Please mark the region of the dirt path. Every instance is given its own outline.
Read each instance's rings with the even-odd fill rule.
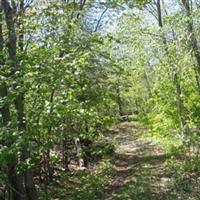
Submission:
[[[112,178],[109,184],[105,190],[103,195],[102,200],[153,200],[182,199],[177,196],[173,191],[174,180],[172,176],[166,173],[165,168],[165,161],[170,156],[165,154],[163,149],[157,145],[146,139],[146,140],[137,139],[136,133],[140,132],[143,129],[136,126],[131,123],[121,123],[114,129],[112,131],[117,144],[117,148],[115,153],[114,162],[114,173]]]

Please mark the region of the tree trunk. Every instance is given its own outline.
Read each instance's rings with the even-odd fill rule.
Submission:
[[[119,115],[122,116],[123,116],[122,102],[121,97],[119,86],[118,85],[116,89],[117,95],[117,101],[119,109]]]
[[[11,191],[11,200],[27,200],[26,195],[23,183],[23,176],[16,173],[17,158],[16,155],[13,155],[10,159],[8,163],[8,187]]]
[[[7,162],[7,172],[8,178],[7,189],[8,187],[11,192],[10,193],[10,199],[15,200],[21,200],[25,199],[25,191],[23,185],[23,180],[21,175],[17,174],[16,170],[16,166],[18,161],[17,155],[13,153],[13,156],[12,154]],[[4,128],[9,130],[9,124],[11,120],[10,117],[9,103],[5,101],[3,106],[0,109],[0,110],[2,117],[2,122]],[[4,64],[3,52],[4,44],[3,34],[2,19],[2,15],[0,15],[0,67],[1,69]],[[0,98],[5,100],[8,94],[8,91],[6,83],[4,81],[0,87]],[[5,1],[1,1],[0,6],[0,13],[2,13],[4,7],[4,12],[7,7],[7,2]],[[14,141],[13,142],[11,137],[11,141],[8,143],[7,141],[3,141],[3,144],[9,147],[11,146]],[[9,132],[6,133],[9,134]]]
[[[49,184],[48,173],[47,169],[48,171],[47,166],[47,158],[45,154],[43,154],[44,169],[44,186],[45,200],[48,200],[49,199],[48,188]]]
[[[63,148],[62,147],[63,151],[63,168],[64,166],[65,170],[68,170],[68,163],[69,165],[68,156],[68,146],[66,145],[68,145],[67,141],[67,137],[66,137],[62,140],[62,144]]]
[[[5,18],[8,31],[8,41],[7,46],[8,48],[9,58],[11,62],[11,67],[12,73],[14,80],[20,77],[17,75],[20,70],[20,69],[16,53],[17,49],[17,38],[15,28],[15,24],[13,14],[13,10],[7,0],[2,0],[3,9],[5,14]],[[15,107],[17,112],[18,130],[18,131],[23,133],[24,135],[26,131],[26,126],[24,110],[24,93],[19,93],[21,94],[17,94],[17,95],[14,102],[15,102]],[[37,198],[37,194],[33,180],[32,173],[30,169],[29,169],[24,172],[24,181],[26,194],[26,198],[29,200],[36,200]],[[22,150],[22,160],[25,161],[29,156],[28,147],[28,143],[27,143],[23,145]],[[18,86],[23,86],[16,83],[13,86],[16,91],[17,87]]]
[[[162,29],[163,25],[162,18],[161,5],[160,0],[157,0],[157,5],[156,3],[158,15],[158,23],[159,27],[161,27]]]
[[[146,71],[145,69],[144,76],[146,83],[146,85],[148,93],[148,97],[151,98],[152,97],[152,93],[150,84],[148,76],[146,72]]]
[[[185,114],[184,109],[185,111],[184,104],[182,97],[182,91],[179,78],[175,68],[174,66],[175,73],[173,78],[175,89],[176,87],[176,92],[177,108],[180,121],[180,126],[183,137],[186,135],[186,125]],[[161,29],[163,26],[162,15],[160,1],[161,0],[157,0],[157,4],[158,20],[158,24]],[[163,43],[165,46],[165,51],[167,55],[169,54],[168,51],[167,43],[165,38],[163,35]]]
[[[177,104],[179,116],[180,121],[180,125],[181,131],[183,138],[185,138],[183,137],[187,134],[186,131],[186,127],[185,112],[184,104],[182,98],[182,92],[179,79],[177,73],[175,73],[174,78],[174,83],[176,88],[177,98]]]
[[[85,169],[85,163],[83,158],[81,154],[82,150],[81,143],[79,138],[76,138],[75,140],[75,144],[77,151],[78,158],[79,168],[80,169],[82,170]]]
[[[189,38],[190,46],[192,50],[192,57],[193,55],[196,61],[195,68],[195,70],[194,68],[195,74],[196,82],[199,94],[200,94],[200,51],[198,47],[197,40],[196,36],[195,35],[193,25],[191,13],[190,2],[189,0],[182,0],[182,4],[185,10],[186,15],[188,18],[186,30],[188,32]]]

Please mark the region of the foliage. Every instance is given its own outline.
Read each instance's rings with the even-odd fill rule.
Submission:
[[[113,123],[119,119],[133,121],[137,121],[148,129],[146,136],[160,142],[165,149],[167,153],[182,154],[191,159],[185,160],[177,166],[171,158],[168,164],[170,172],[180,167],[180,174],[186,171],[190,173],[199,173],[199,139],[200,105],[199,101],[200,91],[199,6],[192,1],[176,2],[173,8],[170,2],[141,0],[97,1],[54,1],[15,1],[1,0],[0,5],[0,146],[0,188],[4,194],[4,198],[19,199],[23,196],[31,200],[37,200],[36,184],[38,189],[39,198],[48,199],[50,195],[59,196],[63,191],[68,194],[62,187],[55,187],[51,194],[49,190],[58,179],[66,185],[58,171],[63,171],[63,176],[76,182],[78,186],[73,188],[68,199],[93,199],[97,198],[98,191],[102,191],[109,178],[107,174],[112,167],[109,162],[104,161],[106,155],[111,154],[115,151],[115,143],[102,140]],[[87,169],[89,164],[95,162],[100,169],[87,172],[78,172],[74,174],[70,172],[73,161],[82,169]],[[177,187],[181,188],[182,180],[187,187],[182,190],[191,190],[184,176],[177,177]],[[138,197],[137,191],[133,191],[132,198]],[[143,178],[138,176],[138,180],[143,185]],[[149,191],[148,187],[146,193],[148,199]],[[100,19],[98,14],[93,12],[101,12]],[[104,16],[105,12],[110,13]]]

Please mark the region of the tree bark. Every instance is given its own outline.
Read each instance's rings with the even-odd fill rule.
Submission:
[[[17,38],[13,13],[13,10],[7,0],[2,0],[3,9],[5,14],[5,18],[8,31],[8,43],[7,43],[9,58],[11,65],[12,75],[15,82],[14,86],[13,84],[14,91],[15,89],[18,93],[17,89],[18,86],[22,86],[23,85],[18,85],[17,80],[19,77],[20,68],[19,63],[16,52],[17,52]],[[26,131],[26,126],[24,108],[24,94],[21,92],[19,92],[14,100],[15,106],[17,112],[18,130],[20,134],[22,132],[24,135]],[[26,195],[25,195],[28,200],[37,200],[37,194],[33,180],[32,173],[31,169],[27,169],[24,173],[24,183],[25,187]],[[30,157],[28,150],[28,143],[22,145],[22,160],[24,161],[28,158]],[[22,186],[23,184],[23,180],[21,184]],[[21,4],[22,6],[22,1]]]
[[[68,157],[68,145],[67,147],[68,143],[67,142],[68,140],[66,136],[65,137],[62,141],[62,148],[63,154],[62,152],[63,156],[62,154],[63,162],[63,167],[66,168],[64,169],[68,171],[69,158]]]
[[[200,94],[200,51],[198,47],[197,40],[197,39],[194,32],[193,24],[192,20],[190,4],[190,0],[182,0],[182,4],[185,11],[186,15],[188,18],[186,30],[188,32],[189,38],[190,46],[192,50],[192,57],[193,55],[196,61],[195,68],[195,70],[194,68],[195,74],[196,82],[199,94]]]
[[[16,154],[12,154],[8,160],[7,163],[7,173],[8,179],[7,188],[9,188],[10,192],[10,199],[15,200],[21,200],[25,199],[25,191],[23,185],[23,180],[21,175],[17,174],[16,170],[16,166],[18,162],[18,159]],[[4,128],[9,130],[9,124],[11,120],[10,118],[10,114],[9,103],[5,100],[8,95],[8,91],[7,87],[6,82],[3,82],[0,86],[0,98],[6,101],[4,102],[3,106],[0,109],[0,111],[2,115],[2,124]],[[3,31],[2,23],[3,23],[2,15],[1,15],[0,16],[0,68],[2,68],[4,64],[3,50],[4,46]],[[2,14],[3,9],[4,7],[4,11],[7,11],[7,2],[3,0],[0,4],[0,13]],[[10,138],[11,140],[10,142],[4,141],[3,140],[4,145],[8,146],[9,147],[11,146],[13,142],[12,138]],[[6,133],[9,134],[9,133],[10,132]],[[10,52],[12,51],[11,49]]]
[[[185,136],[187,132],[186,131],[186,125],[185,112],[184,103],[182,97],[182,89],[180,83],[179,76],[174,66],[174,75],[173,79],[174,85],[176,89],[176,94],[177,108],[180,121],[180,127],[182,135]],[[163,28],[162,13],[161,9],[160,0],[157,0],[157,6],[158,20],[158,24],[160,28]],[[163,35],[163,43],[165,46],[165,51],[168,56],[169,54],[167,44],[165,37]]]
[[[81,142],[79,138],[76,138],[75,140],[75,144],[77,151],[78,158],[79,168],[80,170],[84,170],[85,168],[85,163],[83,158],[81,154],[82,150]]]
[[[119,115],[122,116],[123,116],[122,102],[120,91],[119,84],[116,89],[117,95],[117,100],[119,111]]]

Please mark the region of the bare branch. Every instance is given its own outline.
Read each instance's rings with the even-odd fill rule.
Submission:
[[[97,32],[98,29],[102,19],[103,19],[104,14],[105,14],[108,9],[107,7],[101,14],[100,18],[99,19],[95,28],[94,32]]]

